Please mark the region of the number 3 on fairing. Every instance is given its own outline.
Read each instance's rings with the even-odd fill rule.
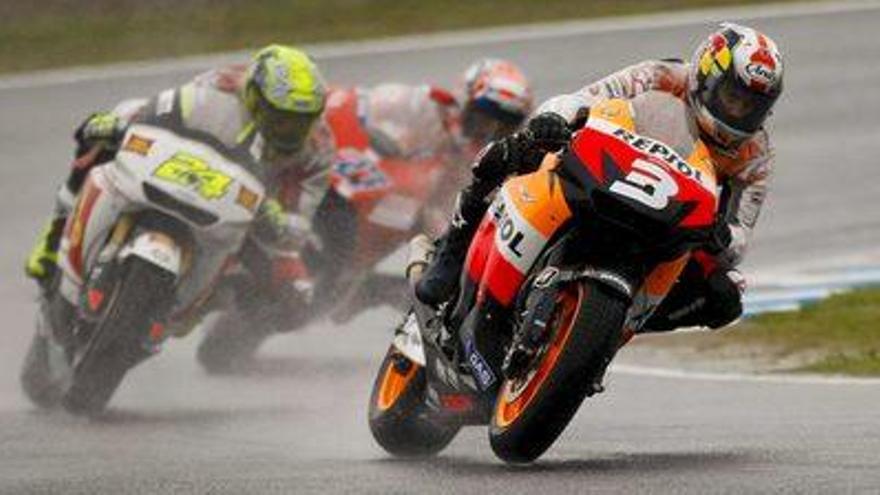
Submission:
[[[610,186],[610,191],[637,201],[653,209],[661,210],[668,206],[669,198],[678,194],[678,185],[672,176],[660,165],[642,159],[638,159],[633,162],[631,171],[625,178],[617,180]]]

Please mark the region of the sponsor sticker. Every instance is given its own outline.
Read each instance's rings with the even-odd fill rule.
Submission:
[[[772,70],[762,63],[753,63],[748,64],[745,69],[746,73],[753,78],[761,80],[766,84],[771,85],[775,80],[775,75]]]
[[[473,374],[482,390],[488,390],[492,384],[497,380],[489,365],[482,356],[476,349],[473,339],[469,339],[464,342],[465,353]]]
[[[258,203],[259,195],[253,191],[243,185],[242,185],[239,190],[238,194],[236,198],[236,203],[250,211],[255,211]]]
[[[136,134],[132,134],[123,146],[123,150],[138,154],[142,156],[146,156],[154,143],[154,140]]]

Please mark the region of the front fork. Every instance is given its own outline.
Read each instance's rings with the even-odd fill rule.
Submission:
[[[168,234],[156,230],[138,229],[133,216],[129,214],[122,214],[114,226],[108,240],[92,266],[87,272],[76,303],[77,313],[77,323],[75,345],[76,349],[82,346],[90,339],[90,331],[106,313],[120,284],[126,261],[130,258],[138,258],[174,275],[178,280],[189,264],[188,251]],[[172,309],[173,298],[169,298],[167,307],[150,316],[149,326],[144,331],[143,349],[151,353],[157,352],[166,337],[165,328],[166,320]]]

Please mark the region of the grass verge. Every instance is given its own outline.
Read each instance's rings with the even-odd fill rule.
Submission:
[[[836,295],[800,311],[760,315],[723,331],[680,334],[654,338],[652,344],[672,350],[688,349],[705,358],[750,356],[773,367],[773,363],[789,363],[782,367],[789,371],[797,371],[872,376],[880,376],[880,289],[865,289]]]
[[[39,2],[0,2],[0,73],[84,64],[197,54],[251,48],[273,42],[300,43],[334,40],[347,40],[465,28],[665,11],[736,4],[765,4],[763,0],[490,0],[471,1],[453,0],[245,0],[43,0]]]

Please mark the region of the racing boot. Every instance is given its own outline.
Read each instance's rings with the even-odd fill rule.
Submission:
[[[512,174],[534,171],[544,154],[536,145],[533,131],[522,131],[490,143],[479,152],[471,168],[473,180],[458,196],[453,217],[446,231],[438,240],[434,258],[415,288],[415,296],[425,304],[436,306],[451,299],[458,287],[458,283],[467,250],[479,224],[490,203],[488,198],[502,183],[506,177]]]
[[[60,187],[56,195],[56,201],[53,215],[40,234],[25,263],[25,272],[27,276],[33,279],[44,289],[48,288],[57,270],[57,261],[61,238],[67,218],[72,210],[76,194],[70,185],[70,179]]]
[[[738,270],[726,267],[719,267],[707,274],[699,267],[698,263],[691,261],[686,267],[676,284],[660,305],[640,329],[642,333],[671,331],[680,328],[701,326],[717,329],[729,325],[740,317],[743,311],[742,298],[746,282]]]
[[[25,268],[26,275],[35,280],[41,287],[47,287],[53,278],[57,268],[57,259],[61,236],[66,220],[66,216],[56,216],[49,221],[43,229],[29,255],[26,261]]]
[[[479,224],[489,205],[485,197],[493,188],[479,180],[475,180],[461,192],[457,199],[453,217],[446,231],[437,241],[433,259],[415,286],[415,295],[421,302],[435,307],[451,299],[458,287],[459,280],[467,250]]]

